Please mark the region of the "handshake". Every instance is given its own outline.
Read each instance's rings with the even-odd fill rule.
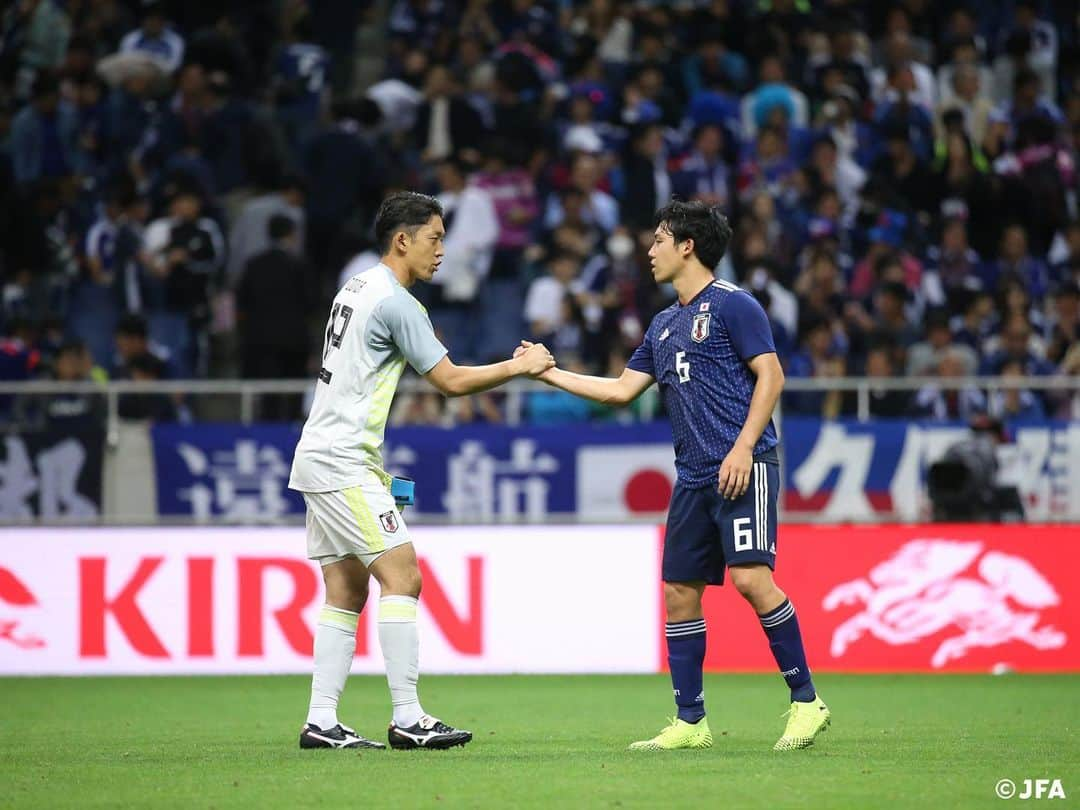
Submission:
[[[520,346],[514,350],[513,359],[521,364],[522,369],[521,373],[525,374],[533,378],[542,378],[545,373],[556,366],[556,362],[549,350],[541,343],[533,343],[522,339]]]

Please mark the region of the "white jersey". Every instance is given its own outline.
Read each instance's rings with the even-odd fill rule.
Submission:
[[[437,338],[423,306],[397,281],[390,269],[381,263],[350,278],[334,299],[326,331],[322,363],[312,407],[295,452],[289,487],[304,492],[328,492],[358,486],[372,470],[383,477],[381,450],[390,406],[406,361],[420,374],[427,374],[448,352]]]

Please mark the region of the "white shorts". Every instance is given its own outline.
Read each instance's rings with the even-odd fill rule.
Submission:
[[[325,566],[348,557],[355,557],[368,566],[389,549],[410,542],[408,531],[387,486],[372,472],[362,484],[343,490],[319,493],[303,493],[307,508],[307,556]]]

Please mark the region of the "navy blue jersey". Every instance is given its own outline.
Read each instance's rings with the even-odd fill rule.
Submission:
[[[672,425],[678,480],[690,488],[716,484],[719,468],[745,424],[756,380],[747,362],[759,354],[776,352],[767,314],[753,296],[728,282],[718,280],[702,289],[686,306],[676,303],[656,315],[642,342],[628,362],[628,367],[656,378]],[[779,441],[771,420],[754,447],[754,457],[773,449]]]

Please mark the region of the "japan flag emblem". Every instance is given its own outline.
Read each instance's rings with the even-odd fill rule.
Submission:
[[[703,313],[694,315],[691,332],[691,337],[694,342],[702,343],[706,340],[709,334],[709,330],[711,314],[707,313]]]

